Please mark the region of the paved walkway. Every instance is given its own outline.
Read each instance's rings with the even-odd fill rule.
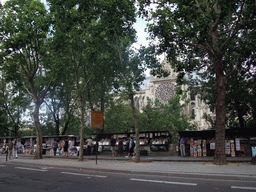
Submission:
[[[49,167],[63,167],[81,169],[93,170],[121,172],[140,173],[151,174],[166,175],[175,173],[180,174],[189,174],[226,175],[236,175],[242,177],[247,177],[249,176],[256,179],[256,165],[251,164],[249,157],[244,157],[242,158],[236,157],[236,159],[232,158],[227,158],[228,162],[228,165],[219,166],[212,164],[213,157],[183,157],[171,156],[153,157],[141,156],[141,163],[136,163],[130,158],[128,159],[124,157],[112,157],[104,155],[97,156],[97,165],[96,162],[96,156],[85,156],[84,161],[78,161],[78,157],[71,157],[65,158],[61,156],[44,156],[44,158],[39,160],[34,160],[32,155],[19,155],[19,159],[13,159],[6,161],[5,155],[0,155],[0,165],[11,163],[19,163],[24,164],[37,165]]]

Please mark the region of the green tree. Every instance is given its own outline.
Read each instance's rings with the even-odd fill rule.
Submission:
[[[140,90],[140,86],[141,86],[145,78],[145,76],[144,72],[146,69],[146,65],[143,65],[144,63],[143,57],[144,55],[131,49],[129,49],[132,41],[124,39],[121,39],[124,41],[117,41],[118,50],[120,59],[121,67],[120,81],[120,85],[123,89],[122,92],[125,100],[129,100],[131,109],[133,123],[136,137],[136,140],[139,141],[139,133],[138,116],[137,118],[135,103],[134,98],[136,91]],[[140,162],[140,153],[137,151],[140,151],[140,142],[136,142],[136,150],[137,150],[135,159],[137,163]]]
[[[3,76],[0,80],[0,100],[1,116],[1,120],[0,122],[1,128],[5,136],[7,136],[10,134],[15,137],[19,136],[19,130],[22,124],[22,118],[21,118],[25,111],[25,110],[29,108],[30,100],[24,93],[24,90],[22,90],[22,87],[15,86],[15,84],[11,84],[11,83],[7,84]]]
[[[229,58],[233,51],[232,47],[235,42],[240,42],[241,36],[252,33],[255,28],[255,1],[251,0],[233,1],[215,1],[187,0],[183,1],[175,0],[157,2],[155,11],[151,10],[151,15],[148,19],[153,21],[148,28],[152,39],[157,38],[159,43],[157,46],[159,53],[167,53],[168,59],[176,70],[180,72],[189,72],[202,69],[206,70],[210,76],[211,73],[216,77],[216,81],[215,85],[216,89],[216,148],[214,158],[214,163],[221,165],[226,164],[225,145],[225,127],[226,107],[225,103],[226,89],[226,84],[229,76],[237,70],[237,66],[241,65],[241,63],[233,63]],[[148,1],[140,0],[142,8],[149,4]],[[232,60],[236,57],[233,53]],[[250,54],[254,54],[251,50]]]
[[[165,104],[157,100],[154,102],[149,99],[148,100],[147,108],[143,110],[144,112],[147,116],[147,121],[146,121],[144,129],[148,131],[164,131],[168,130],[171,134],[172,138],[171,137],[173,143],[178,143],[179,138],[178,137],[178,131],[187,130],[195,130],[196,128],[196,124],[193,124],[189,121],[193,119],[193,117],[192,116],[184,114],[183,110],[184,110],[185,106],[187,106],[190,100],[186,99],[186,94],[182,95],[180,95],[176,94],[176,95],[167,101],[169,102]]]
[[[132,24],[135,20],[135,12],[134,1],[127,1],[121,0],[117,1],[109,0],[107,1],[60,1],[62,2],[51,1],[50,9],[54,19],[54,40],[57,44],[56,49],[59,59],[62,58],[62,61],[66,63],[69,74],[68,78],[75,82],[75,93],[79,107],[79,116],[81,120],[80,145],[80,153],[79,160],[83,160],[83,150],[82,150],[85,127],[86,101],[90,102],[90,108],[94,110],[93,102],[95,103],[102,102],[101,109],[104,109],[104,93],[108,91],[105,81],[107,77],[109,83],[108,73],[101,73],[104,71],[112,72],[111,78],[113,78],[113,72],[118,71],[116,63],[111,60],[108,61],[108,65],[102,62],[105,58],[109,58],[114,54],[110,52],[110,48],[105,48],[115,44],[115,40],[130,33]],[[100,79],[101,79],[101,83],[94,83]],[[59,47],[66,47],[62,50],[59,50]],[[108,67],[111,70],[103,70]],[[100,94],[96,94],[98,89]]]
[[[111,105],[106,109],[104,121],[105,127],[105,132],[115,133],[120,132],[125,132],[134,131],[134,126],[131,108],[132,107],[128,104],[123,104],[126,102],[121,99],[122,100],[119,104],[117,100],[113,102],[111,102]],[[143,125],[145,121],[145,114],[141,113],[136,109],[136,115],[140,131],[143,131]]]
[[[49,30],[50,22],[50,18],[43,4],[38,0],[14,0],[12,1],[7,1],[4,6],[2,13],[2,19],[0,22],[1,30],[3,34],[1,41],[1,58],[3,62],[1,64],[3,71],[10,80],[18,81],[24,88],[31,97],[33,99],[34,107],[33,115],[34,125],[36,129],[37,137],[37,145],[35,159],[42,158],[42,134],[41,125],[39,119],[39,110],[50,84],[53,80],[54,75],[57,75],[56,71],[51,70],[56,66],[49,62],[48,55],[50,54],[47,50],[46,41]]]
[[[60,80],[55,82],[55,84],[51,86],[45,99],[44,100],[45,105],[46,103],[47,109],[46,114],[47,120],[46,118],[45,122],[54,122],[55,130],[55,135],[60,135],[58,134],[64,135],[67,131],[70,124],[72,124],[71,120],[74,119],[75,114],[76,110],[74,109],[78,108],[76,104],[76,102],[74,90],[74,83],[69,80],[71,79],[67,79],[63,78]]]

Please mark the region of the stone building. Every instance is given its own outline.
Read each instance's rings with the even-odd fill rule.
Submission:
[[[146,107],[147,103],[147,98],[149,98],[154,101],[157,97],[161,102],[166,103],[172,97],[174,96],[177,77],[177,74],[166,61],[163,61],[163,65],[165,70],[167,70],[171,73],[168,77],[162,78],[158,78],[151,75],[151,76],[146,79],[145,83],[145,87],[140,91],[136,93],[135,98],[135,104],[137,108],[137,109],[141,110]],[[198,127],[198,130],[202,130],[210,128],[210,124],[203,117],[204,113],[211,115],[214,119],[215,115],[215,114],[211,113],[209,108],[205,103],[205,102],[201,100],[199,95],[193,95],[189,93],[187,93],[187,97],[191,99],[191,100],[188,106],[184,108],[184,113],[187,114],[195,115],[195,119],[190,123],[197,123]],[[181,87],[183,91],[187,90],[188,86],[186,85],[182,85],[182,87]]]

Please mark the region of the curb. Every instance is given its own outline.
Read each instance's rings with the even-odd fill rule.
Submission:
[[[256,178],[256,174],[249,174],[229,173],[222,173],[202,172],[192,172],[178,171],[164,172],[144,171],[124,170],[107,169],[103,168],[97,168],[83,167],[65,166],[65,168],[70,169],[83,170],[103,172],[126,173],[131,174],[148,175],[167,176],[184,177],[185,174],[187,178],[188,177],[195,177],[193,178],[203,177],[207,178],[208,177],[212,179],[215,177],[226,177],[234,179],[235,178],[239,179],[244,178],[251,180],[251,179],[255,180]],[[38,162],[33,163],[29,162],[24,162],[10,161],[7,163],[16,164],[14,163],[21,164],[27,164],[39,166],[46,166],[58,168],[63,168],[63,166],[59,165],[46,164],[36,163]]]
[[[146,159],[140,159],[140,162],[213,162],[213,159],[159,159],[150,158]],[[98,160],[111,161],[134,161],[134,159],[128,158],[128,159],[124,157],[122,159],[120,158],[105,158],[101,156],[97,158]],[[231,160],[227,159],[227,162],[230,163],[243,163],[243,162],[247,163],[251,163],[253,161],[250,159],[242,159],[244,160],[238,159],[233,159]],[[77,156],[73,156],[66,158],[67,157],[57,156],[43,156],[43,158],[53,158],[70,159],[78,159],[78,157]],[[94,157],[92,157],[84,156],[84,160],[96,160],[96,158]]]

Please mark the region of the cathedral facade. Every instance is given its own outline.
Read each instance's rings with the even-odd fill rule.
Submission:
[[[147,103],[147,98],[151,99],[153,102],[155,99],[159,99],[162,103],[167,103],[170,98],[174,96],[177,77],[177,74],[166,61],[165,62],[164,60],[163,65],[164,70],[168,70],[170,73],[169,77],[161,78],[155,77],[151,75],[150,77],[147,77],[146,81],[145,86],[142,90],[137,92],[134,99],[135,100],[135,104],[137,109],[141,110],[146,107]],[[214,118],[215,114],[212,113],[206,103],[200,99],[200,95],[193,95],[188,92],[187,93],[187,98],[191,100],[190,101],[189,105],[184,108],[184,113],[188,115],[193,115],[196,117],[190,122],[192,123],[196,123],[197,125],[197,129],[200,130],[210,129],[210,124],[203,118],[204,114],[210,115]],[[188,85],[182,85],[181,88],[184,92],[188,89]]]

